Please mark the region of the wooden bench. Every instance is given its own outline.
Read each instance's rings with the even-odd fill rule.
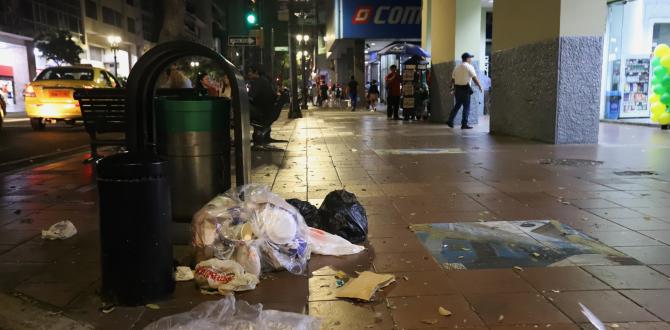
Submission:
[[[94,160],[101,158],[97,151],[99,146],[126,146],[125,133],[121,139],[116,134],[116,138],[99,138],[97,134],[106,133],[124,133],[126,128],[125,93],[125,89],[117,88],[98,88],[94,89],[75,89],[74,97],[79,103],[86,132],[90,135],[91,156],[85,162],[96,161]]]
[[[125,101],[126,93],[125,89],[119,88],[98,88],[94,89],[75,89],[74,97],[79,103],[86,132],[90,135],[91,157],[84,162],[94,161],[102,157],[97,152],[99,146],[117,146],[124,147],[128,144],[125,137],[126,123],[126,106]],[[194,89],[159,89],[155,92],[157,96],[193,96],[198,95],[201,91]],[[107,133],[116,133],[115,136],[108,138],[99,138],[97,134],[104,134]]]

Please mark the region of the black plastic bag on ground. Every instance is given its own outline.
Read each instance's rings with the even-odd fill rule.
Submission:
[[[366,240],[368,229],[368,223],[366,213],[364,208],[357,199],[355,195],[345,190],[336,190],[329,193],[325,198],[319,210],[320,220],[318,226],[313,226],[326,232],[343,237],[352,243],[360,243]]]
[[[320,222],[319,214],[319,210],[313,205],[307,201],[303,201],[299,199],[288,199],[287,202],[296,208],[303,217],[307,225],[307,226],[317,228]]]

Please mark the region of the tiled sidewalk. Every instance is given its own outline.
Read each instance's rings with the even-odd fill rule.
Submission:
[[[284,273],[271,274],[253,291],[236,295],[241,299],[262,303],[269,308],[314,314],[324,318],[324,329],[381,329],[452,328],[498,329],[579,329],[586,321],[579,311],[578,302],[584,303],[606,323],[616,323],[620,329],[670,329],[670,297],[670,133],[651,128],[602,124],[600,145],[553,146],[507,137],[492,136],[481,130],[468,131],[452,130],[442,125],[389,121],[380,113],[317,110],[307,113],[303,119],[276,123],[273,137],[290,139],[285,151],[254,152],[253,182],[267,183],[282,197],[307,199],[318,204],[330,190],[343,187],[356,194],[365,206],[369,217],[369,250],[355,257],[314,257],[310,262],[311,271],[327,265],[350,272],[365,270],[396,273],[398,281],[382,291],[376,302],[366,304],[334,299],[329,277],[304,278]],[[39,306],[104,329],[140,328],[159,317],[186,310],[203,300],[217,298],[202,295],[189,283],[180,283],[171,301],[159,302],[161,309],[119,308],[107,315],[98,310],[101,303],[95,293],[99,285],[99,256],[96,201],[97,193],[91,167],[82,165],[80,159],[71,159],[0,177],[0,289],[35,300]],[[443,271],[408,228],[410,224],[528,219],[557,219],[641,261],[645,265],[572,267]],[[40,240],[38,231],[66,218],[74,222],[80,233],[67,241],[49,242]],[[549,159],[583,159],[604,162],[598,165],[587,162],[571,166],[547,164]],[[657,171],[651,176],[620,176],[615,171]],[[449,318],[438,315],[440,305],[454,313]]]

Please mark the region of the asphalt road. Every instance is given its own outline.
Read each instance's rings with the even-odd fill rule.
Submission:
[[[0,173],[6,172],[64,157],[77,155],[88,150],[89,139],[84,129],[83,125],[71,126],[61,123],[48,125],[44,131],[38,132],[32,130],[27,118],[8,118],[0,130]]]

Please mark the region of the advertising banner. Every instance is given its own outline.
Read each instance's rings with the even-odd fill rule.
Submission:
[[[366,0],[347,0],[345,1],[340,1],[341,9],[341,16],[342,38],[388,39],[421,39],[421,0],[384,0],[380,1]]]

